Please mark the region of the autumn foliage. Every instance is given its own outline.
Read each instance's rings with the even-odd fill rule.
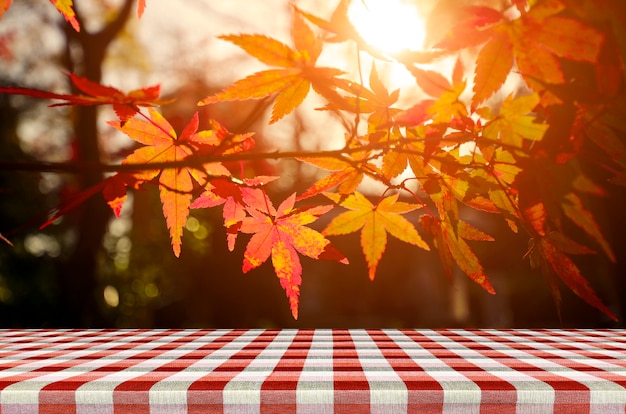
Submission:
[[[615,29],[626,24],[616,12],[618,1],[540,0],[509,0],[502,9],[476,5],[463,10],[464,19],[430,50],[386,54],[367,45],[347,18],[348,0],[341,0],[332,16],[319,16],[293,6],[290,46],[261,34],[228,34],[221,37],[269,67],[244,78],[197,103],[201,106],[224,101],[269,98],[273,101],[270,123],[278,122],[296,109],[312,91],[327,102],[319,110],[349,114],[354,123],[346,126],[342,147],[309,153],[256,153],[253,134],[233,134],[213,119],[209,130],[200,130],[197,113],[182,131],[176,131],[154,107],[161,105],[158,85],[126,93],[71,74],[70,79],[81,94],[59,94],[27,88],[2,88],[1,92],[54,100],[54,105],[112,105],[119,118],[108,124],[142,145],[124,159],[114,175],[83,194],[79,201],[100,192],[118,215],[128,190],[156,184],[175,256],[181,255],[183,229],[191,208],[222,208],[229,250],[233,250],[241,233],[248,235],[241,270],[249,272],[270,260],[297,319],[299,294],[303,271],[299,255],[349,264],[347,258],[332,245],[332,237],[358,232],[370,279],[374,279],[390,235],[419,249],[436,251],[449,278],[457,266],[488,293],[496,293],[472,246],[473,241],[494,242],[493,237],[461,219],[460,209],[473,209],[501,216],[512,232],[528,235],[529,251],[519,253],[545,277],[558,305],[560,281],[593,307],[616,319],[584,278],[571,256],[601,252],[614,262],[616,257],[586,200],[605,195],[608,186],[626,184],[626,146],[619,137],[624,131],[616,120],[623,119],[626,99],[623,62],[625,47],[619,40]],[[328,172],[301,194],[292,194],[282,201],[271,201],[264,188],[276,177],[240,177],[225,166],[226,161],[290,157]],[[367,80],[352,79],[336,68],[316,64],[329,42],[350,42],[359,52],[374,57]],[[402,64],[414,77],[425,98],[407,107],[397,107],[400,90],[389,91],[377,71],[378,60]],[[579,161],[587,157],[612,176],[608,183],[597,183],[583,173]],[[524,85],[496,104],[490,99],[512,77]],[[439,73],[427,65],[449,57],[457,57],[452,73]],[[71,1],[51,1],[77,31]],[[365,176],[383,185],[383,190],[373,197],[360,191]],[[588,240],[574,241],[566,230],[573,224],[589,236]],[[319,232],[310,227],[322,215],[329,215],[329,224]],[[403,215],[418,210],[421,215],[414,223]],[[0,2],[0,13],[8,8],[11,1]],[[59,207],[61,215],[73,205]],[[146,3],[139,1],[139,15]]]

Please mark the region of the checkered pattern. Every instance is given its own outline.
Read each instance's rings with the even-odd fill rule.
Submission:
[[[358,413],[451,412],[468,413],[622,413],[626,412],[626,330],[326,330],[0,330],[0,413],[134,413],[290,413]]]

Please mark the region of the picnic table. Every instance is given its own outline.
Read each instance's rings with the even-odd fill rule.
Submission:
[[[0,330],[0,413],[210,413],[214,412],[237,413],[403,413],[452,412],[467,413],[626,413],[626,330],[366,329],[261,330],[257,329],[78,330],[74,329],[37,329],[33,330]]]

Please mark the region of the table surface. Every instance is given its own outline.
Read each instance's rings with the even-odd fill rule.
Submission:
[[[304,413],[347,412],[402,413],[406,412],[519,413],[564,412],[626,413],[626,330],[620,330],[333,330],[0,330],[0,413],[80,413],[293,412]]]

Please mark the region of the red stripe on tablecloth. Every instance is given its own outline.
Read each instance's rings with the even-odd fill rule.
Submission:
[[[604,351],[612,351],[623,352],[626,348],[626,336],[616,335],[609,337],[604,336],[605,342],[601,342],[601,338],[595,335],[585,335],[580,332],[575,336],[565,334],[557,330],[552,331],[548,330],[525,331],[505,330],[499,330],[502,334],[502,341],[510,341],[514,343],[524,343],[520,338],[539,344],[549,344],[551,348],[563,350],[576,351],[582,351],[582,346],[593,346],[596,350],[589,350],[589,357],[606,358],[606,355],[597,352],[598,347]],[[482,335],[490,335],[489,331],[484,332],[476,330]],[[609,338],[613,343],[606,342]],[[563,343],[562,340],[567,340],[567,343]]]
[[[150,390],[155,384],[166,385],[168,378],[235,341],[240,341],[229,359],[216,361],[215,371],[192,382],[187,393],[188,412],[222,412],[224,387],[247,367],[280,335],[282,331],[267,331],[241,339],[250,331],[240,330],[226,334],[179,356],[174,354],[175,359],[161,358],[166,351],[177,349],[212,331],[200,331],[178,334],[179,330],[161,331],[86,331],[73,330],[54,333],[35,331],[29,337],[18,332],[0,335],[0,368],[21,367],[25,372],[0,379],[0,392],[14,382],[36,379],[50,380],[49,373],[70,376],[43,387],[39,394],[39,413],[76,413],[76,390],[86,383],[144,362],[161,365],[112,389],[115,413],[147,413],[150,407]],[[505,413],[510,407],[517,381],[490,373],[488,363],[496,362],[552,387],[555,391],[554,412],[566,413],[592,409],[603,410],[603,404],[590,406],[591,391],[586,385],[534,362],[543,363],[548,361],[570,372],[580,372],[626,387],[626,380],[621,369],[626,367],[625,334],[564,332],[540,331],[485,331],[479,330],[395,331],[367,330],[374,343],[364,344],[369,347],[375,345],[385,359],[388,376],[391,368],[408,388],[408,410],[429,411],[421,395],[433,399],[432,406],[436,412],[443,408],[443,390],[436,377],[428,374],[428,365],[420,366],[408,344],[403,350],[404,335],[429,353],[425,360],[439,366],[449,367],[477,385],[483,393],[481,412]],[[377,407],[370,404],[371,392],[365,370],[372,368],[358,358],[363,346],[348,330],[334,330],[332,334],[332,365],[335,372],[326,377],[333,378],[335,412],[367,412]],[[291,342],[280,347],[281,355],[269,353],[269,366],[275,367],[270,373],[262,372],[261,399],[260,409],[264,412],[295,411],[297,385],[311,348],[314,331],[297,331],[292,341],[292,334],[286,335]],[[94,364],[90,372],[71,374],[62,371],[90,363]],[[107,362],[106,358],[125,350],[132,351],[123,360]],[[468,362],[464,357],[468,349],[486,359]],[[27,406],[5,404],[0,413],[9,409],[15,412]],[[576,359],[550,352],[571,352]],[[513,351],[524,353],[521,358],[506,352]],[[140,349],[141,345],[155,345],[154,349]],[[168,406],[159,407],[160,412],[167,412]],[[610,344],[599,342],[604,336]],[[27,366],[40,363],[46,364],[38,367]],[[167,343],[154,343],[164,338]],[[396,334],[402,341],[393,341]],[[607,349],[616,355],[603,353]],[[129,343],[115,343],[123,339]],[[21,358],[1,361],[4,358]],[[500,399],[493,396],[501,393]]]
[[[332,330],[333,346],[334,399],[334,405],[335,413],[345,413],[366,412],[370,412],[370,388],[357,354],[355,345],[348,330],[344,329]]]
[[[439,332],[449,337],[460,336],[465,341],[464,345],[471,349],[479,350],[489,355],[492,359],[496,359],[501,363],[517,371],[522,371],[527,375],[545,383],[551,386],[555,390],[553,413],[590,412],[590,389],[583,384],[571,379],[546,370],[531,363],[527,363],[525,359],[516,358],[494,349],[484,344],[476,342],[473,338],[450,332]],[[500,337],[496,335],[476,330],[471,330],[473,335],[489,339],[499,344],[503,344],[512,349],[523,351],[539,360],[551,360],[552,354],[537,350],[525,343],[516,342],[512,339],[507,337]],[[532,337],[524,337],[528,340],[532,340]],[[543,343],[552,343],[542,339]]]
[[[154,356],[154,350],[147,350],[130,355],[122,360],[112,361],[93,368],[87,372],[78,374],[65,379],[61,382],[55,382],[44,386],[40,392],[39,401],[40,414],[71,413],[76,413],[76,405],[75,394],[78,389],[85,384],[133,366]],[[173,335],[176,331],[166,332],[156,332],[153,336],[144,331],[142,336],[134,337],[137,333],[130,336],[134,339],[127,343],[117,345],[110,348],[92,353],[61,364],[65,368],[77,367],[82,364],[94,361],[106,361],[105,357],[109,357],[123,351],[131,350],[159,339]],[[169,343],[165,343],[155,348],[156,351],[168,349]],[[72,405],[73,409],[59,410],[60,403],[68,407]],[[186,336],[184,342],[188,342],[193,336]]]
[[[261,405],[260,409],[261,413],[267,413],[276,412],[280,413],[291,412],[296,412],[297,405],[296,394],[297,385],[311,345],[314,332],[313,330],[299,330],[286,351],[272,372],[265,380],[261,388]]]
[[[208,374],[200,378],[191,384],[187,392],[187,403],[189,408],[199,413],[222,413],[224,409],[223,404],[223,389],[233,378],[247,367],[256,357],[261,352],[273,341],[280,331],[264,331],[254,338],[242,349],[221,364]],[[239,331],[241,335],[247,331]]]
[[[0,346],[0,357],[4,359],[10,357],[19,357],[19,359],[14,358],[7,362],[0,361],[0,372],[6,369],[13,368],[37,360],[48,360],[57,356],[63,355],[67,352],[84,349],[85,345],[85,338],[89,339],[90,344],[100,332],[95,331],[85,331],[81,334],[73,336],[69,335],[73,332],[61,331],[59,332],[55,331],[47,332],[47,335],[39,335],[29,336],[30,331],[26,331],[26,335],[20,335],[16,341],[15,336],[1,338],[2,340],[11,342],[3,342]],[[45,350],[50,349],[48,353],[37,353],[37,351]]]
[[[478,386],[481,392],[481,413],[488,412],[495,406],[494,414],[516,413],[517,397],[517,390],[515,386],[504,379],[489,372],[484,368],[474,363],[468,361],[463,357],[452,350],[448,349],[441,343],[427,336],[421,332],[413,330],[404,332],[407,336],[427,349],[439,360]],[[437,331],[427,331],[434,334],[438,334],[449,338],[461,345],[465,345],[466,339],[459,335],[451,335],[447,330],[439,330]]]
[[[580,372],[608,381],[614,382],[626,388],[626,377],[613,372],[610,372],[600,366],[594,364],[595,361],[618,366],[622,368],[626,368],[626,358],[616,358],[600,353],[599,350],[594,351],[580,348],[573,345],[574,343],[583,344],[579,339],[569,339],[573,344],[566,344],[550,341],[549,338],[541,337],[537,338],[531,334],[523,335],[525,342],[520,342],[516,332],[509,332],[506,336],[502,335],[492,334],[482,331],[472,331],[474,335],[488,338],[497,343],[505,344],[511,348],[525,352],[538,358],[552,362],[561,366],[575,371]],[[558,355],[543,349],[536,349],[540,346],[535,344],[546,345],[555,350],[568,351],[588,359],[587,363],[561,355]],[[626,356],[626,344],[623,348],[606,346],[612,348]],[[596,349],[599,344],[595,342],[590,342]],[[589,392],[588,388],[583,384],[581,384],[584,390]],[[574,380],[567,378],[568,382]],[[549,331],[543,333],[548,335]]]
[[[62,331],[45,338],[45,342],[38,338],[35,342],[32,338],[23,340],[25,346],[9,351],[0,349],[0,358],[19,356],[19,360],[12,359],[10,362],[0,363],[0,371],[11,368],[13,369],[20,366],[38,361],[54,362],[55,359],[71,357],[71,360],[77,360],[102,356],[94,352],[96,345],[105,345],[110,347],[101,352],[117,352],[125,347],[132,348],[137,343],[146,341],[140,337],[136,337],[139,331],[120,331],[116,332],[98,331],[84,331],[84,335],[67,336],[67,332]],[[52,372],[66,369],[60,362],[59,364],[52,364],[30,370],[30,372]],[[116,340],[127,337],[132,339],[129,343],[114,344]],[[75,352],[87,350],[91,353],[84,355],[71,355]],[[36,352],[48,350],[48,352],[38,353]]]
[[[626,344],[626,331],[622,330],[600,329],[596,330],[584,329],[574,329],[568,330],[554,329],[519,330],[509,329],[510,330],[502,330],[518,336],[523,336],[529,338],[534,338],[535,341],[541,341],[537,334],[548,336],[547,341],[551,342],[555,341],[555,338],[565,339],[577,344],[581,343],[590,344],[602,345],[602,349],[611,350],[623,351]]]
[[[72,345],[60,350],[55,348],[60,344],[65,344],[69,342],[65,338],[58,338],[59,340],[54,342],[36,343],[36,347],[27,351],[18,351],[6,352],[0,351],[0,359],[15,355],[15,353],[25,353],[32,352],[33,356],[28,356],[21,360],[17,361],[13,360],[1,364],[2,366],[1,370],[23,367],[26,371],[22,373],[11,376],[0,378],[0,391],[14,383],[52,372],[58,372],[77,365],[74,361],[83,361],[87,356],[74,355],[77,351],[88,350],[94,350],[93,346],[94,342],[85,343],[81,342],[75,342],[77,338],[74,339]],[[107,343],[112,346],[108,349],[94,352],[88,355],[88,359],[93,360],[99,359],[106,355],[110,355],[127,348],[128,344],[115,344],[116,337],[112,337]],[[43,361],[47,364],[30,369],[26,368],[26,365],[35,363],[39,361]],[[133,338],[132,335],[119,335],[132,337],[131,343],[138,345],[140,343],[139,338]],[[53,349],[49,352],[40,353],[35,355],[35,351],[49,349]]]
[[[27,371],[0,379],[0,392],[9,386],[16,383],[40,378],[48,373],[59,372],[78,365],[75,361],[82,361],[87,357],[76,355],[78,351],[95,349],[93,344],[98,342],[98,336],[107,333],[103,331],[83,331],[75,330],[75,332],[83,334],[68,338],[68,331],[55,332],[56,334],[46,338],[46,342],[37,342],[24,353],[33,353],[32,357],[28,355],[22,360],[9,362],[8,365],[18,368],[22,367]],[[39,391],[39,413],[74,413],[76,409],[73,394],[67,396],[65,391],[74,386],[71,379],[66,380],[70,382],[53,382]],[[140,338],[135,338],[136,332],[130,332],[118,331],[113,336],[107,335],[107,341],[102,344],[113,345],[105,351],[108,355],[114,353],[119,349],[125,348],[126,344],[115,344],[114,340],[124,337],[130,337],[132,342],[140,343]],[[41,361],[48,364],[37,368],[28,369],[27,365]],[[101,351],[89,353],[92,360],[97,360],[102,357]],[[34,351],[51,349],[51,351],[38,354]],[[0,358],[6,357],[7,353],[0,350]],[[72,344],[58,351],[58,346]],[[80,341],[88,337],[91,341]]]
[[[116,386],[113,392],[114,414],[147,414],[151,413],[150,398],[150,390],[157,383],[186,368],[190,365],[188,361],[199,360],[208,356],[240,336],[241,332],[233,333],[225,331],[223,335],[199,347],[179,356],[177,359],[166,362],[159,366],[154,367],[151,371],[123,382]],[[206,332],[199,335],[192,335],[182,336],[175,340],[136,356],[139,362],[162,356],[164,352],[177,349],[184,345],[191,343],[206,336]]]
[[[441,412],[443,408],[444,395],[443,394],[443,389],[440,383],[430,375],[407,354],[394,340],[395,339],[381,330],[368,330],[368,332],[389,364],[404,383],[408,390],[407,413]]]

